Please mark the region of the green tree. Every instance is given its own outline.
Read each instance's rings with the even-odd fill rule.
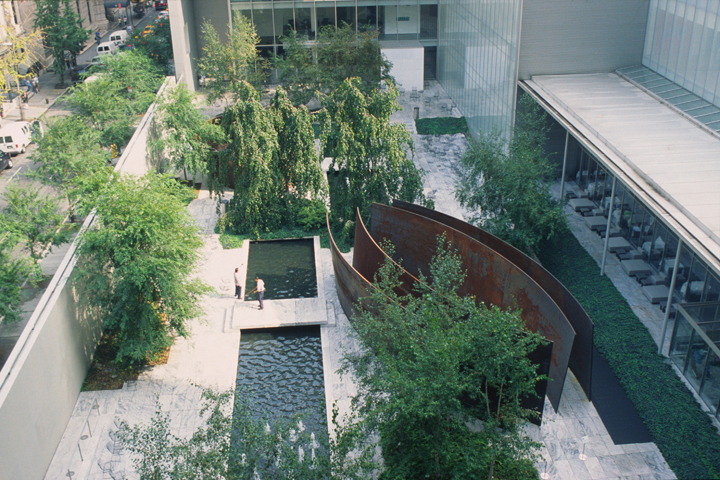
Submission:
[[[83,118],[89,127],[102,133],[100,144],[108,148],[111,144],[124,145],[131,137],[134,124],[137,120],[134,116],[144,114],[155,98],[155,93],[162,82],[162,74],[149,58],[137,52],[125,52],[117,55],[107,56],[103,65],[96,70],[97,78],[90,82],[83,82],[73,87],[68,98],[68,103],[79,116]]]
[[[50,50],[54,60],[53,66],[54,72],[60,74],[61,84],[64,84],[64,73],[67,69],[66,64],[66,51],[68,60],[74,63],[90,34],[89,30],[83,28],[81,19],[73,7],[70,0],[35,0],[36,7],[34,27],[43,31],[44,45]]]
[[[96,227],[88,230],[80,237],[79,253],[84,257],[76,268],[77,283],[87,301],[105,312],[103,331],[116,351],[116,362],[139,364],[156,356],[173,343],[174,336],[187,337],[190,333],[186,323],[202,314],[200,303],[201,296],[209,292],[211,288],[192,275],[198,262],[202,239],[182,200],[183,191],[188,190],[169,177],[153,174],[141,177],[125,176],[107,185],[99,194],[95,205]]]
[[[146,34],[139,31],[133,33],[129,43],[132,47],[149,58],[166,73],[173,58],[170,23],[167,19],[163,19],[152,25],[154,26],[152,31]]]
[[[88,128],[85,122],[74,116],[56,118],[51,121],[44,136],[36,139],[38,147],[30,156],[38,167],[31,176],[52,187],[68,201],[70,218],[74,220],[76,203],[83,194],[91,194],[108,180],[112,170],[108,163],[110,156],[108,152],[100,148],[101,132]]]
[[[321,28],[316,41],[312,44],[307,44],[307,38],[299,36],[294,30],[282,38],[285,56],[274,56],[273,63],[280,73],[279,82],[288,90],[290,97],[295,104],[305,104],[314,96],[316,91],[327,93],[336,89],[346,79],[356,77],[362,79],[358,86],[366,94],[379,89],[382,84],[394,85],[394,79],[390,74],[391,64],[381,52],[377,32],[364,31],[356,34],[353,26],[345,24],[339,28],[328,26]]]
[[[460,297],[456,291],[464,279],[460,259],[441,235],[438,240],[438,250],[429,267],[430,278],[421,277],[414,296],[399,297],[396,293],[401,270],[391,262],[385,262],[374,282],[379,290],[362,304],[371,306],[353,321],[362,348],[346,357],[344,370],[357,378],[358,394],[353,400],[355,409],[348,419],[348,429],[354,429],[358,439],[369,441],[375,434],[379,434],[383,460],[382,479],[446,479],[491,478],[506,479],[538,478],[532,463],[533,451],[538,445],[522,434],[523,421],[534,413],[521,407],[521,398],[534,395],[535,383],[541,378],[527,357],[544,339],[526,329],[519,313],[476,304],[474,297]]]
[[[171,165],[178,170],[182,170],[186,181],[188,171],[192,174],[206,175],[208,171],[208,161],[215,150],[213,146],[222,143],[223,137],[222,129],[203,116],[193,105],[196,95],[189,92],[184,84],[180,84],[168,90],[158,103],[154,120],[154,127],[158,133],[158,138],[150,140],[148,147],[151,155],[157,158],[169,157]]]
[[[270,109],[278,139],[277,166],[281,179],[283,192],[287,195],[290,203],[298,204],[307,199],[318,199],[325,195],[325,184],[316,149],[311,117],[308,111],[304,106],[299,108],[293,106],[283,88],[278,86],[270,104]]]
[[[34,281],[38,272],[26,256],[17,256],[13,254],[18,241],[8,225],[4,225],[4,221],[0,217],[0,264],[0,323],[17,323],[20,319],[20,307],[22,302],[21,289],[25,280]]]
[[[39,191],[16,185],[7,185],[2,197],[7,204],[3,210],[6,225],[20,237],[30,256],[36,264],[50,251],[52,247],[67,242],[70,237],[70,232],[62,227],[65,215],[61,211],[55,199],[49,196],[41,197]]]
[[[355,220],[355,209],[359,208],[362,215],[368,217],[370,205],[375,202],[388,204],[393,198],[428,204],[423,194],[422,173],[406,155],[413,152],[412,138],[404,125],[390,123],[390,115],[400,107],[397,102],[398,90],[394,87],[388,88],[386,92],[375,90],[368,95],[360,89],[360,79],[353,78],[346,80],[322,102],[326,108],[319,113],[321,129],[321,150],[326,157],[332,157],[333,165],[339,172],[339,179],[331,189],[332,213],[334,218],[342,223]]]
[[[229,37],[226,43],[222,40],[210,22],[206,21],[201,28],[203,45],[201,57],[198,61],[199,73],[205,77],[208,104],[212,104],[221,99],[225,99],[227,103],[245,98],[245,82],[252,84],[256,89],[260,89],[267,77],[268,62],[260,56],[256,47],[260,40],[250,20],[238,12],[234,12],[232,25],[228,25]]]
[[[18,34],[13,26],[1,25],[0,30],[5,43],[9,43],[10,47],[0,59],[0,91],[5,92],[14,92],[16,95],[21,96],[21,81],[30,79],[35,74],[29,69],[22,75],[19,68],[21,65],[28,66],[32,64],[37,60],[36,49],[41,40],[41,31],[35,30],[29,33],[24,33]],[[22,101],[19,104],[21,120],[26,120]]]
[[[508,142],[498,133],[482,134],[477,141],[471,141],[469,149],[460,160],[460,179],[456,186],[456,197],[464,207],[476,211],[470,221],[527,253],[534,256],[541,241],[551,239],[554,235],[567,229],[567,221],[560,205],[552,196],[549,189],[554,177],[554,169],[544,152],[549,127],[544,112],[528,95],[521,95],[519,102],[516,124]]]
[[[213,182],[213,188],[219,193],[223,191],[225,182],[232,180],[235,194],[228,204],[227,221],[231,229],[237,232],[256,232],[275,229],[282,224],[285,209],[283,203],[280,176],[277,166],[278,139],[271,114],[260,102],[260,97],[250,84],[245,83],[245,97],[224,111],[222,125],[228,144],[226,148],[217,154],[216,164],[211,170],[215,172],[219,180]]]

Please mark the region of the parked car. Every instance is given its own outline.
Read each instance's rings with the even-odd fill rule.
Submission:
[[[155,10],[166,10],[167,8],[167,0],[156,0],[154,4],[155,8]]]
[[[0,129],[0,151],[10,154],[16,155],[20,153],[25,153],[27,147],[32,141],[33,127],[28,121],[20,121],[6,125]]]
[[[163,19],[169,19],[169,13],[166,9],[165,11],[161,11],[158,15],[155,21],[157,22],[162,20]]]
[[[114,54],[117,48],[115,43],[110,41],[108,42],[104,42],[100,43],[97,47],[97,51],[98,55]]]
[[[0,155],[0,171],[11,168],[13,167],[13,163],[9,154],[5,152],[1,152]]]
[[[129,33],[125,30],[117,30],[119,31],[115,31],[110,34],[109,41],[114,43],[117,47],[124,43]]]
[[[71,69],[69,73],[71,81],[75,83],[82,81],[90,72],[91,68],[96,66],[98,64],[88,63],[84,63],[86,64],[81,64]]]

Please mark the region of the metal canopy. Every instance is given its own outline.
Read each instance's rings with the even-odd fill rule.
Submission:
[[[716,271],[720,271],[720,139],[671,107],[662,103],[615,73],[597,74],[536,76],[521,85],[546,106],[551,114],[584,144],[589,144],[600,161],[673,229],[679,236],[696,250]]]

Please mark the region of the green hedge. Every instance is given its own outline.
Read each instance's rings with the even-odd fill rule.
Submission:
[[[646,328],[633,312],[627,302],[606,276],[600,277],[598,265],[573,236],[567,233],[544,247],[540,255],[543,265],[565,285],[581,304],[595,323],[594,344],[607,360],[645,423],[668,464],[680,479],[720,478],[720,436],[705,412],[703,412],[692,394],[662,357],[657,354],[657,346]]]
[[[435,117],[433,118],[424,118],[416,120],[416,125],[417,133],[421,135],[437,135],[464,134],[468,133],[468,127],[465,117]]]

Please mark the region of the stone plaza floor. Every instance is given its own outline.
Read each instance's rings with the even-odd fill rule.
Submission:
[[[199,276],[215,288],[217,292],[204,300],[207,313],[205,320],[193,322],[191,338],[178,340],[171,350],[168,363],[148,369],[136,382],[127,382],[120,391],[82,392],[45,479],[136,479],[129,454],[123,450],[115,434],[121,422],[148,424],[154,414],[157,401],[170,417],[173,433],[186,436],[199,425],[200,393],[205,386],[223,390],[234,389],[241,329],[228,328],[227,318],[238,308],[248,307],[233,297],[233,270],[247,258],[247,248],[223,250],[212,228],[216,219],[215,203],[203,189],[200,198],[188,206],[204,232],[205,243]],[[547,400],[542,427],[527,426],[528,435],[543,443],[538,469],[545,479],[632,479],[655,480],[675,478],[654,443],[614,445],[592,403],[588,401],[572,373],[568,372],[559,410],[555,413]],[[414,135],[416,164],[425,170],[425,191],[435,202],[436,210],[464,219],[468,215],[453,198],[456,160],[468,148],[464,135],[440,136],[417,136],[414,125],[412,108],[419,107],[421,116],[459,116],[437,82],[431,82],[416,99],[407,93],[399,99],[405,109],[392,115],[393,121],[405,124]],[[322,248],[316,259],[321,294],[314,306],[321,329],[326,400],[328,406],[336,405],[341,415],[349,411],[351,398],[356,391],[353,379],[337,374],[344,351],[358,348],[351,335],[351,326],[341,307],[336,293],[330,251]],[[631,292],[627,294],[633,308],[651,328],[651,334],[657,327],[659,310]],[[622,280],[628,276],[611,259],[606,271],[623,293],[635,285]],[[573,219],[574,213],[568,210],[569,219],[581,242],[596,257],[594,236],[582,237],[587,228]],[[266,319],[268,326],[277,324],[283,319]],[[254,314],[253,327],[257,326],[258,316]]]

